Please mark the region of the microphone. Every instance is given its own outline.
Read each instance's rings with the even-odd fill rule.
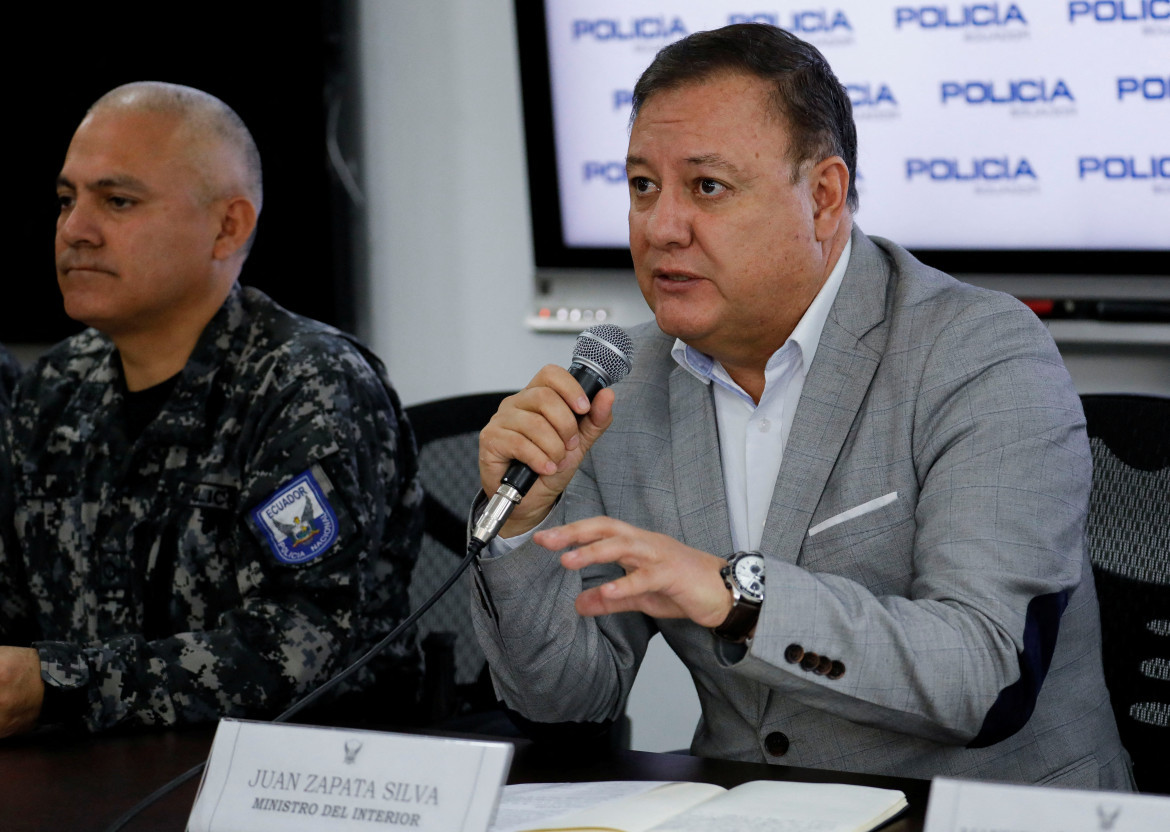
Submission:
[[[586,329],[577,337],[568,371],[578,381],[590,401],[604,388],[623,379],[631,370],[633,346],[631,339],[622,328],[610,324],[600,324]],[[501,481],[501,485],[473,526],[471,532],[472,541],[481,549],[496,536],[516,506],[540,476],[530,468],[519,461],[513,461]]]

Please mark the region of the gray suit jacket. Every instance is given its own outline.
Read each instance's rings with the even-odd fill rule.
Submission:
[[[612,565],[574,574],[560,568],[556,555],[531,544],[483,563],[478,580],[495,609],[473,602],[473,615],[499,693],[509,706],[536,722],[599,721],[619,716],[650,637],[659,630],[691,671],[703,709],[691,751],[708,756],[921,777],[942,775],[1126,789],[1131,783],[1103,681],[1097,602],[1083,539],[1092,467],[1079,400],[1049,335],[1030,310],[1008,296],[971,287],[924,266],[900,248],[854,230],[851,260],[804,385],[765,526],[766,598],[750,649],[727,648],[705,629],[685,620],[657,620],[635,613],[583,620],[572,606],[582,588],[614,577]],[[635,331],[635,370],[616,388],[615,423],[594,447],[549,519],[551,525],[602,513],[676,538],[703,551],[727,555],[732,545],[711,390],[670,359],[673,340],[651,325]]]

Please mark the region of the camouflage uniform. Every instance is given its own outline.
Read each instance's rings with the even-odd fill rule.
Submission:
[[[6,348],[0,345],[0,622],[5,621],[9,614],[9,606],[16,613],[18,599],[13,599],[8,589],[11,580],[5,580],[9,569],[5,552],[15,550],[14,530],[12,526],[12,489],[9,471],[10,460],[8,450],[9,408],[12,394],[21,372],[19,364]],[[0,644],[4,644],[2,624],[0,626]]]
[[[208,326],[157,417],[131,443],[125,432],[120,361],[109,339],[90,329],[56,346],[18,386],[10,420],[11,472],[16,537],[21,557],[0,550],[0,643],[33,645],[39,652],[47,692],[48,718],[82,718],[91,731],[131,725],[162,725],[274,714],[359,655],[408,613],[408,583],[420,537],[421,499],[413,437],[378,359],[337,330],[287,312],[257,290],[236,288]],[[421,662],[413,640],[396,645],[377,673],[405,702],[413,698]]]
[[[21,373],[21,368],[19,363],[4,346],[0,344],[0,409],[6,409],[9,403],[12,391]]]

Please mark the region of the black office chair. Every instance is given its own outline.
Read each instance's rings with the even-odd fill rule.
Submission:
[[[496,392],[459,396],[415,405],[405,410],[418,442],[420,477],[424,491],[425,531],[410,588],[411,609],[416,609],[445,581],[464,556],[467,513],[480,486],[478,468],[478,436],[508,392]],[[518,734],[497,704],[487,672],[486,661],[473,632],[468,610],[471,575],[467,573],[419,620],[419,634],[424,653],[423,718],[431,725],[480,733],[513,736]]]
[[[611,723],[533,723],[506,709],[496,700],[485,658],[475,638],[469,615],[470,574],[466,574],[418,621],[424,656],[423,717],[432,727],[503,737],[527,736],[543,746],[562,753],[567,747],[583,758],[613,749],[629,748],[631,727],[628,715]],[[465,554],[466,515],[480,486],[478,470],[478,436],[509,391],[458,396],[407,407],[407,415],[416,434],[426,517],[424,537],[410,587],[411,608],[417,608],[444,582]]]
[[[1087,536],[1101,610],[1104,670],[1123,743],[1133,759],[1135,779],[1141,792],[1170,793],[1167,757],[1170,746],[1170,398],[1124,395],[1083,395],[1094,465]]]

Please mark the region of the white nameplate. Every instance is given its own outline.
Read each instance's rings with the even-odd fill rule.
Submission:
[[[923,832],[1151,832],[1170,829],[1170,797],[1105,791],[1078,790],[1049,787],[1010,785],[936,778],[932,782]]]
[[[423,832],[484,832],[492,818],[514,751],[510,743],[459,740],[362,730],[317,727],[224,719],[219,724],[200,787],[188,823],[189,832],[287,832],[302,830],[408,829]]]

